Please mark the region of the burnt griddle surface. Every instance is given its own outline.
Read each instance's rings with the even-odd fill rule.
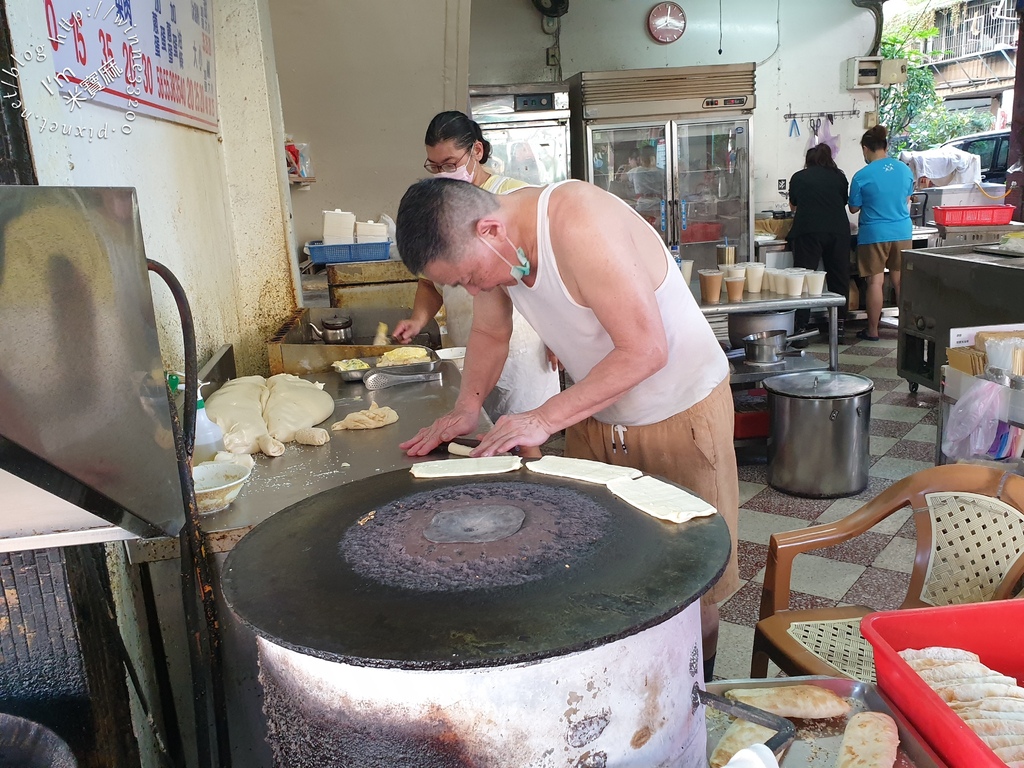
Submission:
[[[601,645],[654,626],[682,610],[706,591],[723,572],[730,551],[726,523],[718,515],[679,525],[659,521],[621,502],[602,486],[520,471],[506,475],[438,480],[415,479],[404,469],[337,487],[304,500],[262,522],[238,543],[227,560],[223,582],[227,602],[248,627],[273,643],[320,658],[367,666],[431,669],[473,668],[535,661]],[[468,489],[473,496],[498,503],[518,504],[528,514],[520,532],[487,545],[472,560],[486,559],[481,585],[462,573],[449,579],[438,565],[437,550],[408,532],[427,525],[432,514],[422,500],[435,494],[440,503],[459,502]],[[370,537],[375,529],[394,540],[407,539],[409,553],[428,558],[426,583],[387,576],[390,545],[374,548]],[[559,537],[558,503],[576,508]],[[506,569],[518,541],[527,565]],[[404,526],[402,537],[395,537],[388,524]],[[492,578],[494,569],[507,571],[513,578]],[[402,515],[408,496],[415,513]],[[407,572],[410,564],[404,553],[398,565]]]

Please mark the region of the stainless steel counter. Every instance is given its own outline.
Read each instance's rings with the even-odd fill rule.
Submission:
[[[333,487],[378,473],[411,466],[419,461],[444,458],[439,454],[413,460],[398,449],[397,445],[454,408],[462,377],[453,362],[443,362],[441,382],[406,384],[372,392],[359,383],[345,383],[334,371],[307,375],[301,378],[325,383],[324,390],[335,398],[335,413],[320,426],[327,428],[350,413],[368,408],[372,403],[393,408],[399,415],[399,422],[379,429],[331,432],[331,441],[322,447],[288,444],[283,455],[275,458],[258,455],[253,472],[235,502],[223,511],[202,516],[202,526],[208,537],[211,551],[226,552],[250,529],[267,518],[301,500]],[[177,556],[177,538],[137,539],[128,545],[133,563]],[[492,426],[482,411],[479,429],[484,432]]]
[[[731,302],[723,301],[718,304],[701,304],[699,282],[695,280],[688,286],[698,303],[701,311],[706,317],[711,317],[736,313],[768,312],[795,309],[827,308],[829,321],[829,370],[838,371],[838,308],[847,302],[841,295],[825,291],[819,296],[810,296],[805,293],[799,297],[793,297],[766,291],[756,294],[744,293],[743,298],[740,302]]]

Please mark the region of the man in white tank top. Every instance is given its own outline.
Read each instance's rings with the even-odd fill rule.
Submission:
[[[442,285],[462,285],[476,298],[459,399],[454,410],[400,446],[411,455],[425,455],[443,441],[476,431],[481,405],[496,383],[508,352],[513,305],[523,314],[576,383],[534,410],[501,417],[473,455],[483,456],[509,451],[518,446],[540,446],[557,431],[566,429],[566,455],[637,468],[686,486],[715,506],[730,527],[733,553],[722,577],[702,599],[705,658],[713,665],[718,625],[717,604],[737,589],[736,538],[738,482],[733,444],[733,412],[726,357],[659,235],[633,210],[616,197],[584,182],[565,182],[542,188],[527,188],[498,197],[463,182],[431,178],[412,185],[402,200],[397,221],[397,245],[408,269]]]

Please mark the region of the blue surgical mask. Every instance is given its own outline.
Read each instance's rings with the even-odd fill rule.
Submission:
[[[500,252],[495,248],[486,240],[480,238],[483,243],[500,259],[508,265],[510,269],[510,276],[515,280],[517,285],[521,285],[524,278],[530,275],[531,270],[529,261],[523,248],[515,246],[507,236],[506,241],[514,248],[520,265],[514,265],[502,256]]]

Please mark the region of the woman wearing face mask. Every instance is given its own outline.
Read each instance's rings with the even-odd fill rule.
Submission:
[[[484,166],[490,155],[491,145],[483,136],[479,125],[460,111],[448,111],[436,115],[428,126],[425,138],[427,159],[423,166],[436,178],[447,178],[469,182],[493,194],[506,194],[528,185],[522,181],[494,174]],[[496,386],[485,402],[484,407],[492,421],[507,413],[518,413],[535,409],[560,391],[556,360],[550,358],[540,337],[519,313],[515,312],[513,318],[513,334],[510,342],[509,356]],[[393,335],[400,343],[409,343],[444,305],[446,309],[448,334],[453,346],[466,347],[471,328],[473,304],[472,297],[464,288],[456,286],[437,286],[429,280],[420,279],[411,316],[397,325]],[[514,276],[518,266],[509,264]]]

